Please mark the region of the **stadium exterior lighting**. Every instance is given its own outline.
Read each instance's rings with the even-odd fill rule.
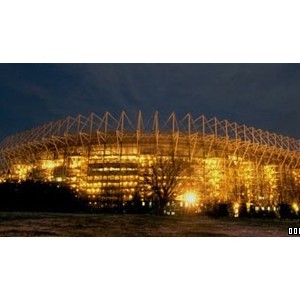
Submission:
[[[215,118],[207,118],[202,115],[194,117],[189,113],[179,120],[174,113],[162,121],[157,111],[147,122],[139,111],[136,118],[130,118],[124,111],[117,117],[107,112],[102,115],[93,113],[88,116],[69,117],[55,122],[44,124],[36,128],[7,137],[0,144],[0,183],[9,180],[21,181],[29,179],[67,184],[79,193],[94,196],[96,200],[107,199],[115,200],[124,199],[129,202],[140,192],[140,199],[153,199],[153,187],[146,184],[143,175],[148,172],[158,157],[169,156],[180,159],[190,166],[181,174],[176,189],[177,200],[192,204],[199,198],[203,202],[253,203],[255,210],[273,205],[282,201],[292,203],[296,201],[300,187],[300,141],[251,127]],[[298,205],[293,208],[298,213]],[[192,186],[193,192],[188,189]]]
[[[196,200],[196,194],[192,192],[188,192],[184,195],[184,199],[185,201],[188,205],[195,204]]]

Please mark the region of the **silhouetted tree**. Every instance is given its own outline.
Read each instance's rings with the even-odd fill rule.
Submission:
[[[77,194],[76,194],[66,186],[59,184],[44,182],[32,181],[28,180],[20,183],[18,182],[7,182],[0,184],[0,210],[5,211],[37,211],[60,212],[78,212],[87,210],[86,201],[80,200]]]
[[[166,156],[160,155],[156,159],[150,166],[147,172],[146,171],[143,175],[145,183],[147,183],[151,189],[154,195],[158,201],[158,213],[163,214],[164,209],[167,203],[172,200],[174,195],[175,189],[179,181],[179,176],[188,168],[188,164],[184,160],[174,157],[174,155],[170,155]]]

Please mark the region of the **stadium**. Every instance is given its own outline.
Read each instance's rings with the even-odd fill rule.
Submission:
[[[101,116],[93,113],[86,117],[80,115],[45,124],[33,129],[7,137],[0,144],[1,181],[23,181],[28,179],[63,183],[90,199],[91,203],[98,203],[106,199],[114,200],[131,201],[138,195],[144,201],[156,198],[150,183],[145,180],[145,174],[153,173],[151,166],[161,158],[171,161],[179,161],[186,166],[177,176],[172,199],[191,204],[198,203],[253,203],[269,209],[283,202],[293,204],[298,211],[300,185],[300,141],[295,139],[228,121],[215,118],[208,119],[202,115],[194,118],[190,113],[178,120],[174,112],[166,120],[161,120],[157,111],[146,123],[140,111],[133,122],[124,111],[117,118],[107,112]],[[161,174],[167,180],[167,175]]]

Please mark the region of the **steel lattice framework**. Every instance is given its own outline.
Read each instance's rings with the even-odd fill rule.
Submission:
[[[217,200],[249,200],[274,202],[284,198],[297,198],[300,181],[300,140],[257,129],[225,120],[219,120],[215,117],[208,120],[204,115],[194,117],[190,114],[179,120],[173,112],[163,123],[159,118],[157,111],[146,125],[140,111],[133,122],[124,111],[117,118],[107,112],[101,116],[93,113],[86,117],[80,115],[45,124],[33,129],[5,138],[0,144],[0,165],[2,172],[2,179],[12,179],[21,180],[29,178],[36,178],[54,181],[65,181],[73,187],[94,197],[111,194],[113,190],[117,190],[115,197],[131,199],[138,186],[141,186],[140,169],[146,169],[157,155],[168,153],[182,157],[191,163],[194,171],[184,176],[191,189],[197,190],[200,199]]]

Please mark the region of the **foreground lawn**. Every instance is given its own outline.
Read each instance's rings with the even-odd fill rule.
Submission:
[[[156,237],[163,236],[173,236],[178,237],[193,236],[198,237],[215,236],[219,237],[228,236],[288,236],[288,227],[300,227],[300,222],[296,220],[289,220],[247,219],[234,219],[224,218],[216,219],[203,216],[178,216],[178,217],[147,215],[120,215],[98,214],[73,214],[49,213],[0,212],[0,236],[60,236],[64,237],[73,236],[108,236],[112,237],[133,236],[139,236],[143,237],[152,236]]]

